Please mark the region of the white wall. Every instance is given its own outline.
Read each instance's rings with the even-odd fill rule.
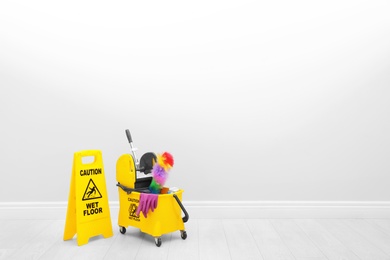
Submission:
[[[115,186],[115,164],[118,157],[130,150],[123,130],[129,128],[140,154],[148,151],[161,152],[166,150],[173,153],[176,163],[166,184],[185,188],[185,200],[198,201],[206,200],[389,201],[390,112],[390,1],[209,1],[201,1],[48,1],[0,1],[0,141],[0,202],[37,201],[67,201],[74,152],[86,149],[99,149],[103,152],[109,200],[117,200],[117,190]]]

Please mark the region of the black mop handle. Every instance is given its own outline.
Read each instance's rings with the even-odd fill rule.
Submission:
[[[127,136],[128,142],[131,143],[132,143],[132,139],[129,129],[126,129],[125,131]]]
[[[125,132],[130,145],[131,151],[133,155],[133,159],[135,160],[136,168],[138,168],[138,164],[139,164],[135,151],[134,147],[133,149],[132,139],[129,129],[126,129]]]

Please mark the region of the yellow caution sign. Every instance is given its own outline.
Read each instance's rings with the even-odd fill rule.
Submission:
[[[101,151],[97,150],[88,150],[75,153],[73,163],[70,189],[64,235],[63,239],[68,240],[73,238],[77,233],[77,242],[79,246],[87,244],[90,237],[101,235],[105,238],[113,236],[112,226],[108,202],[102,156]],[[93,157],[93,162],[83,163],[83,158]]]

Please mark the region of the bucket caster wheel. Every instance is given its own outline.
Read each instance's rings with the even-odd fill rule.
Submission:
[[[181,237],[184,241],[187,237],[187,232],[184,230],[179,231],[181,232]]]
[[[154,240],[155,238],[155,243],[157,247],[160,247],[162,243],[161,237],[155,237]]]
[[[125,234],[126,232],[126,228],[121,226],[120,225],[119,230],[121,234]]]

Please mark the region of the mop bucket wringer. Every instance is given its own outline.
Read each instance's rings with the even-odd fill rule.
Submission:
[[[187,238],[184,223],[188,221],[189,217],[188,213],[181,202],[183,190],[180,189],[172,193],[166,194],[155,194],[157,197],[157,206],[153,211],[149,211],[146,216],[143,214],[137,214],[137,210],[140,205],[140,201],[142,196],[149,193],[149,186],[152,180],[152,177],[137,178],[137,171],[141,171],[147,173],[151,171],[156,157],[153,153],[147,153],[142,156],[137,168],[137,161],[134,160],[134,152],[133,156],[129,154],[124,154],[117,159],[116,170],[116,177],[119,195],[119,206],[118,223],[120,233],[125,234],[128,226],[139,228],[141,231],[154,237],[156,246],[160,247],[162,243],[161,236],[176,231],[180,231],[182,240]],[[130,133],[126,130],[130,145],[132,148]],[[184,214],[182,218],[182,210]]]

